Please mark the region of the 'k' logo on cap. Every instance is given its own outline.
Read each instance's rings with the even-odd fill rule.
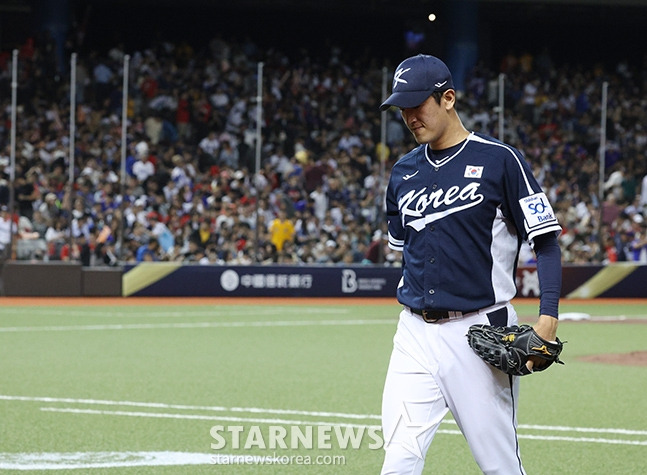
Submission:
[[[403,80],[401,76],[412,68],[401,68],[396,71],[396,72],[394,76],[393,87],[394,90],[399,82],[400,83],[407,84],[407,82],[404,78]]]

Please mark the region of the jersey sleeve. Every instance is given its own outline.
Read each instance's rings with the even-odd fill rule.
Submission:
[[[556,236],[549,234],[542,234],[535,239],[535,244],[534,248],[537,256],[537,271],[539,276],[540,288],[540,315],[549,315],[558,318],[558,309],[561,290],[562,278],[561,251]]]
[[[520,152],[510,148],[511,157],[506,161],[504,183],[506,188],[507,204],[510,215],[523,239],[532,243],[535,237],[543,234],[552,233],[558,236],[562,230],[550,203],[546,195],[533,175],[529,166],[522,156]]]

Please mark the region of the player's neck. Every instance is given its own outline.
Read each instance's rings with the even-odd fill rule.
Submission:
[[[428,143],[429,147],[433,150],[444,150],[455,146],[456,145],[461,143],[466,140],[470,133],[461,124],[457,127],[454,127],[446,132],[443,136],[434,141]]]

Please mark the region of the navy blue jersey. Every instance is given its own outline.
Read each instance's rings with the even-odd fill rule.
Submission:
[[[437,309],[467,312],[509,301],[516,294],[515,273],[519,250],[523,239],[531,243],[534,237],[546,233],[560,233],[561,228],[547,199],[519,151],[490,137],[472,132],[464,142],[450,149],[447,156],[433,157],[427,145],[419,146],[399,159],[392,169],[386,196],[390,248],[403,252],[403,275],[397,291],[398,302],[417,309]]]

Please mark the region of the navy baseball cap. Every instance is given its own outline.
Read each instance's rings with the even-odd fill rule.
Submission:
[[[433,92],[454,89],[451,73],[445,63],[434,56],[420,54],[404,60],[396,69],[393,80],[392,93],[380,107],[381,111],[393,106],[400,108],[410,108],[420,106]]]

